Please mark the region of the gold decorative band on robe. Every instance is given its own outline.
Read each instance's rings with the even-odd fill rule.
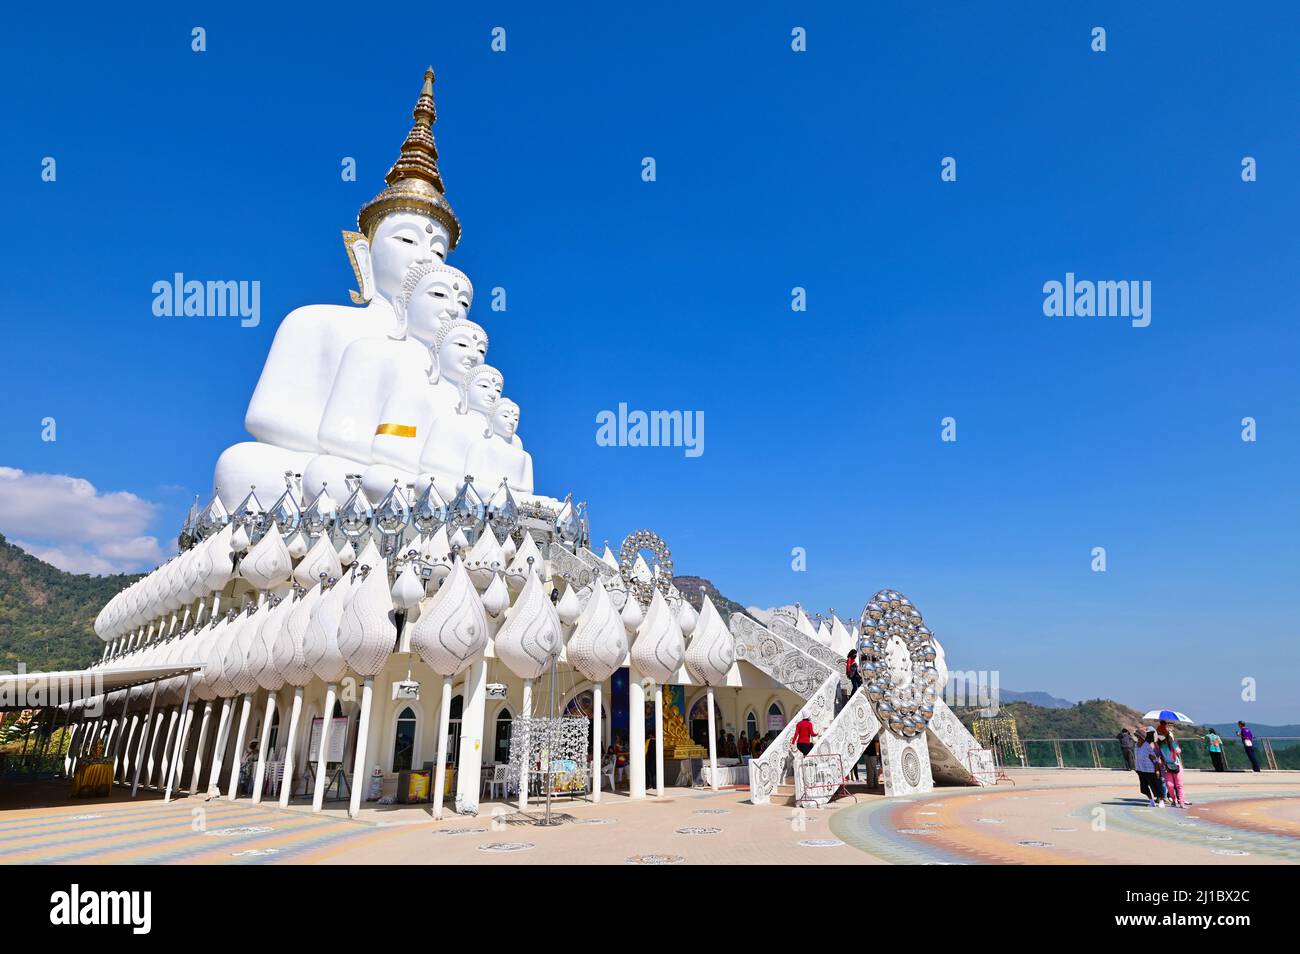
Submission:
[[[417,429],[415,425],[409,425],[389,423],[380,423],[376,429],[375,435],[388,435],[406,438],[412,438],[416,437]]]

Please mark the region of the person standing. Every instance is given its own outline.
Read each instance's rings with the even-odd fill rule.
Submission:
[[[858,653],[854,650],[850,650],[847,655],[846,664],[846,675],[851,684],[851,695],[856,692],[861,687],[862,683],[858,662]]]
[[[1224,759],[1223,748],[1223,742],[1221,738],[1214,729],[1212,729],[1203,737],[1207,743],[1208,749],[1214,768],[1215,772],[1222,772],[1226,771],[1226,765]]]
[[[1126,769],[1130,771],[1135,771],[1135,740],[1128,728],[1123,728],[1117,735],[1117,739],[1120,745]]]
[[[1185,799],[1182,776],[1181,749],[1170,731],[1159,744],[1159,749],[1161,758],[1168,801],[1180,808],[1186,808],[1188,804]]]
[[[1163,790],[1158,779],[1158,755],[1154,746],[1155,739],[1154,732],[1149,732],[1135,747],[1135,769],[1139,777],[1140,792],[1147,797],[1150,807],[1155,807],[1158,801],[1163,801]]]
[[[794,745],[804,757],[809,755],[813,747],[813,738],[817,737],[812,721],[805,715],[795,726],[794,739]]]
[[[1236,735],[1241,738],[1247,756],[1252,766],[1253,772],[1260,772],[1261,768],[1255,750],[1254,741],[1254,737],[1252,732],[1243,721],[1239,721]]]

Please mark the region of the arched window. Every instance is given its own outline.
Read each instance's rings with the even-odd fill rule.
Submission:
[[[416,715],[412,708],[408,706],[402,710],[397,719],[395,731],[392,766],[393,772],[411,769],[413,760],[417,721]]]
[[[448,760],[451,765],[458,766],[459,761],[463,706],[463,698],[460,694],[453,697],[450,707],[448,734]]]
[[[271,725],[268,738],[268,751],[273,752],[276,750],[280,720],[280,716],[278,706],[273,711]]]
[[[785,727],[785,719],[783,711],[781,707],[778,703],[774,702],[768,707],[767,714],[767,725],[766,727],[768,731],[780,732]]]
[[[513,718],[508,708],[503,706],[496,718],[496,727],[493,760],[498,763],[509,763],[510,745],[513,723]]]
[[[752,709],[747,714],[745,720],[745,730],[748,738],[753,740],[758,734],[758,722],[757,717]]]

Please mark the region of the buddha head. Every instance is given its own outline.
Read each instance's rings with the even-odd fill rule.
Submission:
[[[432,349],[439,330],[445,324],[465,321],[472,303],[473,289],[469,279],[459,270],[442,262],[418,261],[409,266],[402,281],[400,291],[393,303],[397,317],[399,335],[409,334]]]
[[[458,414],[464,414],[475,411],[489,418],[503,391],[503,377],[500,371],[490,366],[483,364],[470,369],[461,387],[461,401],[457,409]]]
[[[484,366],[488,345],[488,336],[481,326],[465,318],[461,318],[441,323],[434,335],[432,347],[433,358],[430,373],[430,380],[434,383],[444,379],[459,388],[463,387],[471,371]]]
[[[345,236],[362,289],[360,297],[365,301],[376,294],[394,303],[407,270],[414,261],[442,261],[460,238],[460,224],[447,199],[437,163],[438,155],[431,128],[437,117],[433,97],[434,74],[431,68],[426,71],[422,90],[413,112],[414,124],[403,145],[398,158],[386,176],[387,188],[361,208],[358,218],[359,232]],[[366,288],[368,277],[374,287]]]
[[[490,416],[490,432],[502,438],[508,443],[512,442],[518,427],[520,416],[520,408],[512,399],[500,398],[496,403]]]

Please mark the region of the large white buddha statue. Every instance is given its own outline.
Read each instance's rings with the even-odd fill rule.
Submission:
[[[484,364],[475,367],[467,374],[461,387],[460,402],[452,415],[441,415],[434,421],[422,450],[419,465],[421,472],[432,476],[435,486],[445,499],[451,500],[468,475],[465,466],[471,445],[484,439],[484,433],[491,428],[490,415],[501,397],[504,381],[498,369]],[[486,477],[475,476],[475,489],[495,489]]]
[[[351,296],[357,306],[313,305],[295,309],[280,324],[246,415],[245,427],[256,440],[231,446],[218,459],[214,481],[227,508],[234,507],[250,487],[279,488],[286,470],[301,474],[314,456],[330,450],[319,442],[320,425],[344,355],[350,345],[362,338],[382,338],[400,333],[393,303],[400,293],[402,281],[413,261],[442,261],[460,240],[460,223],[445,197],[432,130],[436,117],[433,96],[434,74],[429,69],[414,111],[414,124],[386,178],[387,188],[363,207],[358,216],[359,233],[345,232],[344,238],[360,289]]]
[[[325,486],[343,486],[347,474],[360,473],[372,462],[381,461],[413,472],[418,465],[420,446],[416,441],[426,436],[434,415],[441,410],[451,413],[458,402],[460,382],[469,369],[484,362],[488,335],[466,317],[472,298],[472,287],[463,272],[441,262],[416,261],[409,266],[394,304],[397,330],[389,336],[356,340],[345,351],[319,430],[320,444],[329,452],[312,458],[304,474],[304,489],[312,496]]]
[[[531,455],[524,451],[516,435],[521,410],[513,400],[502,398],[496,402],[489,415],[488,428],[476,439],[471,442],[466,455],[464,469],[466,474],[474,477],[474,486],[485,501],[503,479],[515,494],[531,495],[533,491],[533,468]]]

